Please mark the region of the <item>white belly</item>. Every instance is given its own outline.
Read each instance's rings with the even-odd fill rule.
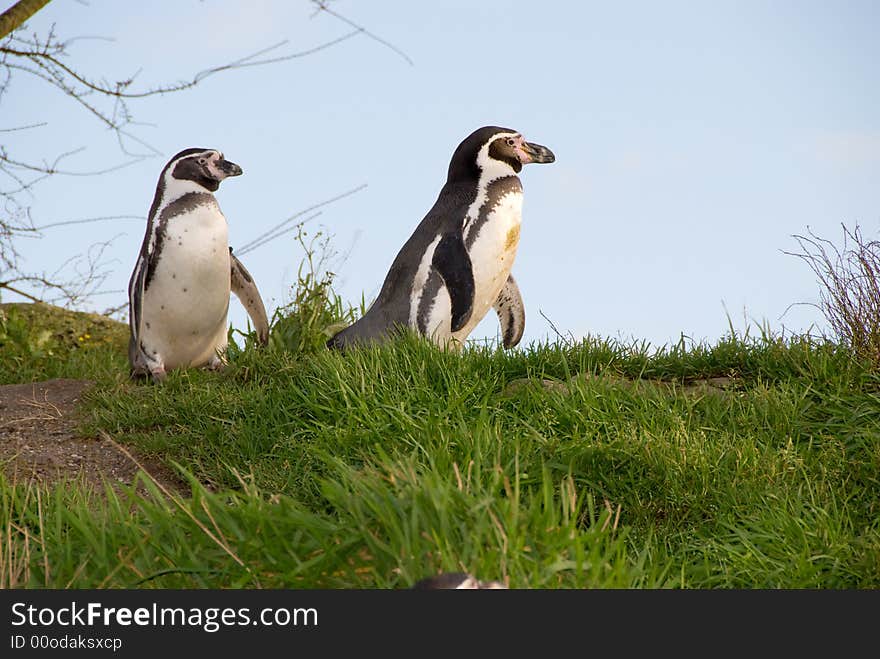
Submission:
[[[205,205],[169,220],[154,276],[143,297],[142,318],[142,342],[149,352],[155,351],[164,362],[166,370],[178,367],[199,366],[209,363],[217,352],[225,350],[227,343],[227,318],[230,295],[230,260],[228,248],[228,227],[225,219],[215,205]]]
[[[473,272],[475,289],[472,313],[467,323],[451,336],[462,343],[493,306],[512,269],[519,241],[523,197],[521,192],[510,192],[502,198],[479,231],[469,251]]]

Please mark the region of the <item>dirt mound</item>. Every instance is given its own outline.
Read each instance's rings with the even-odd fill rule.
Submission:
[[[36,383],[0,385],[0,468],[9,479],[18,481],[29,480],[44,484],[53,484],[60,481],[79,480],[98,492],[103,492],[105,482],[115,485],[131,485],[138,470],[135,460],[156,480],[171,491],[188,492],[188,486],[167,468],[153,460],[143,458],[131,449],[129,455],[108,438],[83,438],[76,434],[77,405],[83,393],[92,383],[86,380],[54,379]]]

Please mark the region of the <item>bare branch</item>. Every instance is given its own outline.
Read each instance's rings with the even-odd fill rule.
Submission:
[[[261,240],[253,241],[244,249],[236,253],[239,255],[244,255],[265,244],[272,241],[281,236],[287,233],[300,230],[305,224],[321,215],[323,211],[318,211],[291,227],[287,227],[269,235]]]
[[[253,59],[259,56],[288,43],[286,40],[268,48],[226,65],[221,66],[206,70],[196,75],[191,83],[187,83],[188,86],[193,86],[208,77],[220,72],[232,69],[260,66],[292,60],[316,53],[353,37],[363,31],[358,29],[312,48],[286,55],[260,60]]]
[[[101,315],[108,317],[119,317],[123,315],[122,312],[127,311],[129,304],[126,298],[126,301],[122,303],[105,309],[101,311]],[[127,291],[123,291],[121,292],[127,293]]]
[[[129,215],[114,215],[112,216],[106,216],[62,221],[50,223],[33,228],[33,231],[39,232],[51,228],[62,226],[92,223],[101,221],[116,220],[138,220],[142,222],[146,220],[145,216]]]
[[[62,302],[65,307],[74,308],[81,305],[83,301],[98,293],[100,288],[111,273],[102,259],[104,252],[118,236],[115,236],[109,240],[93,244],[85,255],[75,255],[64,262],[52,273],[20,273],[15,270],[16,275],[0,283],[0,289],[6,289],[35,302],[57,303]],[[27,285],[31,292],[23,290],[21,284]],[[69,268],[73,270],[73,274],[63,274]]]
[[[12,282],[0,282],[0,288],[4,288],[13,292],[34,302],[43,302],[40,298],[35,297],[11,285]]]
[[[368,184],[364,183],[357,187],[331,198],[313,205],[303,210],[296,213],[275,226],[239,248],[236,253],[241,255],[245,254],[260,245],[264,244],[264,238],[270,240],[284,232],[275,234],[281,229],[300,217],[312,211],[354,194],[366,188]]]
[[[564,336],[559,330],[550,318],[545,315],[543,311],[539,309],[539,313],[547,322],[559,341],[563,342],[567,346],[573,346],[576,342],[575,338],[570,331],[568,336]]]
[[[401,57],[412,66],[414,66],[413,60],[403,51],[384,39],[369,31],[342,15],[334,11],[327,6],[327,0],[311,0],[316,6],[316,12],[322,11],[355,28],[359,32],[361,32],[367,36],[390,49]]]
[[[113,290],[93,291],[83,295],[83,297],[89,298],[106,295],[110,295],[127,294],[127,291],[123,289]],[[65,301],[69,299],[66,295],[46,300],[47,303],[53,304],[60,301]]]
[[[15,4],[0,15],[0,39],[4,38],[13,31],[17,29],[32,16],[44,6],[48,4],[49,0],[21,0]]]
[[[396,47],[342,15],[328,8],[328,0],[314,1],[317,11],[325,12],[352,28],[348,32],[311,48],[285,53],[286,40],[221,65],[200,71],[188,79],[154,86],[138,85],[140,69],[124,79],[113,81],[80,69],[70,61],[71,52],[80,41],[106,38],[86,36],[64,39],[57,37],[54,25],[43,34],[25,35],[20,26],[49,1],[45,0],[21,0],[0,16],[0,103],[7,99],[16,76],[31,76],[68,98],[112,132],[119,150],[128,158],[115,166],[94,170],[63,166],[85,150],[75,149],[50,158],[35,156],[21,157],[0,143],[0,176],[9,187],[0,191],[0,288],[33,300],[63,300],[70,307],[93,295],[109,293],[98,289],[109,274],[101,258],[109,242],[93,245],[88,254],[66,261],[54,274],[34,273],[20,266],[22,258],[16,248],[17,242],[27,238],[43,238],[42,232],[59,227],[111,220],[144,219],[134,215],[114,215],[49,222],[36,227],[30,215],[29,203],[38,184],[52,176],[96,176],[120,170],[161,152],[132,132],[133,127],[144,125],[135,121],[128,103],[149,97],[191,89],[213,75],[230,70],[276,64],[308,56],[363,34],[391,49],[412,65],[412,60]],[[303,210],[280,223],[242,247],[240,254],[255,249],[291,231],[290,223],[312,212],[299,226],[320,214],[316,209],[363,189],[364,185]],[[24,132],[47,125],[36,121],[32,124],[2,127],[0,133]]]
[[[144,158],[138,158],[103,169],[88,171],[77,171],[65,170],[58,168],[58,164],[65,158],[75,155],[85,150],[85,147],[60,154],[52,164],[44,163],[38,165],[14,160],[7,156],[4,148],[0,145],[0,162],[4,163],[12,167],[24,170],[41,173],[47,175],[59,175],[77,177],[86,177],[95,176],[120,170],[138,162]]]
[[[43,127],[47,125],[45,121],[40,123],[27,125],[9,128],[0,128],[0,132],[9,132],[22,131],[27,130],[33,128]]]
[[[27,45],[26,49],[18,49],[0,45],[0,54],[18,57],[32,62],[39,67],[40,71],[17,65],[5,64],[39,77],[69,94],[74,91],[73,87],[63,74],[85,87],[77,93],[81,94],[87,90],[106,96],[122,99],[139,99],[151,96],[177,92],[192,88],[208,77],[227,70],[278,63],[304,57],[316,53],[367,31],[355,25],[355,30],[312,48],[297,52],[266,59],[256,58],[289,44],[287,40],[278,43],[223,65],[201,71],[194,75],[192,79],[135,92],[126,91],[134,82],[140,70],[126,80],[118,81],[113,85],[93,81],[61,62],[55,54],[49,51],[49,47],[56,48],[61,44],[50,44],[43,42],[18,40],[13,36],[10,40],[15,40]],[[116,123],[101,114],[106,123],[112,124]]]

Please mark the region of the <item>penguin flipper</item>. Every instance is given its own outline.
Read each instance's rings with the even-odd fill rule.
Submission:
[[[498,316],[501,325],[503,346],[508,349],[517,345],[523,336],[525,323],[525,313],[524,304],[517,284],[513,276],[509,275],[493,306]]]
[[[231,285],[231,290],[244,306],[256,329],[259,342],[264,345],[268,343],[269,329],[267,314],[261,296],[251,275],[238,258],[234,256],[230,247]]]
[[[130,335],[128,355],[133,376],[139,376],[147,373],[147,360],[140,345],[142,313],[142,308],[145,286],[146,274],[148,270],[147,256],[141,255],[138,260],[129,283],[129,315]]]
[[[461,234],[445,234],[441,239],[433,254],[432,264],[442,278],[448,292],[451,302],[451,331],[455,332],[461,329],[468,321],[472,312],[475,287],[471,261]]]

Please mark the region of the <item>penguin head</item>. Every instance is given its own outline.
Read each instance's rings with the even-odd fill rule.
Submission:
[[[177,187],[190,188],[194,185],[214,193],[218,189],[221,181],[228,177],[242,175],[242,169],[239,165],[225,159],[220,151],[209,149],[192,148],[181,151],[169,161],[164,170],[164,181],[166,188]]]
[[[450,181],[465,179],[478,179],[482,176],[493,178],[519,173],[525,163],[551,163],[555,161],[555,157],[551,150],[539,144],[527,142],[520,133],[512,129],[495,126],[485,126],[471,133],[456,149],[451,160],[448,177]]]

